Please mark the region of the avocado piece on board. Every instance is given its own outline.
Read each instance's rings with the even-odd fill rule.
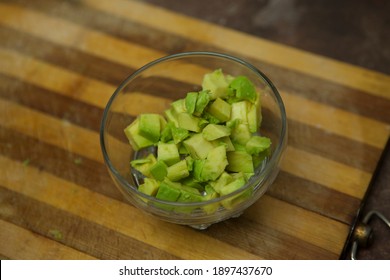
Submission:
[[[168,166],[162,160],[158,160],[155,164],[150,167],[150,173],[152,177],[159,181],[163,181],[166,176],[167,176],[168,172]]]
[[[254,171],[252,156],[246,152],[242,151],[234,151],[230,152],[227,152],[227,156],[228,166],[227,164],[226,170],[233,172],[253,173]]]
[[[185,140],[184,139],[183,143],[193,159],[205,159],[210,150],[214,148],[214,145],[210,142],[205,139],[204,138],[201,133],[196,133],[198,134],[194,134]]]
[[[148,147],[154,145],[154,142],[146,138],[139,134],[139,118],[136,118],[131,124],[124,129],[124,132],[130,144],[135,151],[137,151],[143,148]]]
[[[189,172],[187,164],[187,161],[184,159],[172,165],[167,168],[167,175],[166,175],[169,180],[174,181],[172,182],[178,181],[189,176]]]
[[[185,101],[186,110],[189,114],[193,114],[195,111],[196,104],[198,96],[198,92],[188,92],[186,96]]]
[[[180,161],[180,157],[178,149],[176,144],[172,143],[167,143],[159,142],[157,148],[157,159],[163,161],[169,166],[176,163]]]
[[[229,120],[230,119],[231,111],[231,105],[227,102],[221,99],[222,98],[218,98],[212,103],[211,103],[207,110],[207,112],[208,112],[222,122],[225,122]]]
[[[221,125],[213,124],[209,124],[202,130],[202,134],[204,138],[208,141],[216,140],[216,139],[228,136],[231,134],[231,129],[228,127]]]
[[[161,127],[160,115],[156,114],[143,114],[139,115],[139,134],[144,137],[155,143],[159,141],[160,137]]]

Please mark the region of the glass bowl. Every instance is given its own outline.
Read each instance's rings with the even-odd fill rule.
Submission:
[[[226,54],[209,52],[188,52],[170,55],[151,62],[133,73],[121,83],[108,102],[103,115],[100,132],[100,142],[105,163],[115,184],[131,204],[156,217],[165,221],[190,226],[197,229],[204,229],[213,224],[233,217],[237,217],[264,194],[273,182],[279,171],[279,164],[286,145],[287,137],[287,124],[284,104],[277,90],[270,80],[260,71],[252,65],[238,58]],[[204,74],[212,72],[216,69],[222,69],[223,73],[235,76],[242,75],[247,76],[261,93],[262,119],[260,131],[262,135],[270,138],[272,142],[270,153],[262,165],[255,169],[255,173],[243,187],[230,194],[206,201],[198,202],[172,202],[161,200],[138,191],[138,180],[130,165],[130,161],[136,157],[137,153],[131,147],[124,133],[124,129],[141,113],[163,113],[172,101],[180,98],[184,98],[187,92],[200,90]],[[223,203],[235,199],[235,204]]]

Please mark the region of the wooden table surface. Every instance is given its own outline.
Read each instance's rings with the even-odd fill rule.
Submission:
[[[343,251],[359,209],[390,134],[390,79],[388,75],[316,55],[186,16],[142,2],[123,0],[100,1],[84,0],[63,2],[46,0],[30,1],[0,1],[0,181],[0,258],[7,259],[313,259],[339,259]],[[223,52],[243,58],[261,69],[274,83],[280,91],[287,110],[289,129],[289,142],[279,175],[269,192],[246,211],[240,218],[227,220],[202,231],[160,221],[128,204],[113,184],[104,165],[99,144],[99,127],[104,107],[118,84],[136,69],[153,60],[168,54],[194,50],[207,50]],[[145,100],[154,101],[152,96],[145,96]]]

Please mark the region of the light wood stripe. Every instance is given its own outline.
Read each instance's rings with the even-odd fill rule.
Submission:
[[[32,232],[0,219],[0,254],[12,259],[43,260],[61,259],[65,260],[76,259],[94,259],[94,257],[71,248]]]
[[[285,154],[281,163],[281,169],[297,176],[326,186],[336,191],[340,191],[341,192],[357,198],[362,199],[365,193],[371,179],[371,173],[363,171],[335,161],[301,150],[288,146]]]
[[[103,162],[99,140],[98,133],[75,125],[66,121],[61,120],[14,103],[0,99],[0,125],[38,139],[47,143],[86,157],[99,162]],[[282,168],[295,175],[312,181],[320,183],[328,188],[343,192],[355,197],[361,198],[367,186],[367,181],[370,177],[369,173],[315,155],[307,152],[288,147]],[[127,145],[118,141],[118,145],[126,151]],[[16,116],[10,120],[5,117],[9,115]],[[26,126],[27,121],[31,124]]]
[[[344,224],[317,214],[278,200],[267,195],[265,195],[244,213],[244,216],[261,224],[263,223],[273,228],[290,235],[297,237],[301,240],[308,240],[312,243],[339,255],[345,242],[345,238],[348,234],[349,230],[349,226]]]
[[[73,97],[100,108],[104,108],[109,98],[115,90],[115,87],[109,84],[92,79],[28,56],[9,50],[0,48],[0,58],[4,67],[0,68],[0,72],[6,74],[19,78],[31,83],[48,89],[57,93]],[[318,128],[319,127],[327,132],[337,134],[353,140],[369,144],[375,147],[383,148],[390,134],[390,125],[345,111],[335,108],[329,107],[317,102],[311,101],[294,94],[283,92],[282,95],[289,118],[299,121]],[[125,109],[135,115],[145,111],[143,107],[136,102],[148,102],[148,108],[155,108],[157,112],[166,104],[171,100],[157,97],[148,96],[147,100],[137,93],[128,98],[134,98],[134,101]],[[361,130],[351,129],[355,127],[350,124],[357,124],[357,127],[362,127]],[[18,60],[18,64],[13,62]],[[47,73],[52,73],[52,75],[47,75]],[[295,108],[301,108],[299,111]]]
[[[0,155],[0,165],[6,167],[0,170],[0,184],[9,189],[73,214],[141,241],[184,259],[258,259],[259,257],[215,239],[184,226],[180,226],[160,221],[142,213],[137,209],[127,204],[86,189],[77,185],[30,166],[25,166],[21,163],[13,161]],[[189,236],[192,242],[188,242]]]
[[[178,14],[152,5],[135,1],[116,0],[114,1],[103,1],[83,0],[83,2],[92,8],[97,9],[106,13],[108,12],[126,19],[166,32],[181,36],[190,40],[195,40],[213,45],[234,53],[238,52],[246,56],[252,57],[278,66],[289,68],[302,73],[344,85],[353,88],[366,91],[368,93],[390,99],[390,77],[384,74],[354,66],[352,65],[276,43],[226,28]],[[164,24],[160,24],[163,20]]]

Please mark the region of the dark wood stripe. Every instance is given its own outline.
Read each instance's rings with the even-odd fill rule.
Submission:
[[[74,3],[64,2],[62,9],[55,9],[56,4],[51,1],[43,0],[31,2],[23,3],[34,9],[95,29],[113,36],[168,53],[172,53],[195,50],[225,51],[216,47],[168,33],[164,33],[160,30],[156,30],[118,17],[114,15],[95,10],[78,2]],[[250,57],[246,57],[239,53],[232,53],[247,60],[259,68],[273,81],[277,88],[297,94],[314,101],[319,102],[364,116],[385,122],[390,122],[390,114],[386,114],[390,105],[390,100],[368,94],[364,92],[307,75],[288,69],[276,66],[254,59]],[[73,7],[77,3],[77,8]]]
[[[305,209],[310,209],[310,211],[323,215],[347,224],[352,224],[355,214],[356,209],[358,209],[360,204],[360,200],[343,193],[327,188],[321,185],[302,178],[298,178],[294,175],[287,172],[281,171],[276,179],[274,183],[268,191],[269,195],[278,199],[301,207]]]
[[[245,217],[245,211],[243,215],[236,219],[232,219],[216,224],[209,228],[206,233],[217,239],[221,239],[226,242],[244,249],[252,253],[263,257],[266,259],[338,259],[337,255],[322,248],[320,248],[305,241],[280,232],[267,226],[255,222]],[[243,238],[236,238],[240,236]]]
[[[166,252],[105,227],[79,217],[18,193],[12,191],[0,186],[1,207],[0,218],[36,233],[61,243],[67,246],[101,259],[177,259],[179,258]],[[123,248],[119,251],[117,248]]]

